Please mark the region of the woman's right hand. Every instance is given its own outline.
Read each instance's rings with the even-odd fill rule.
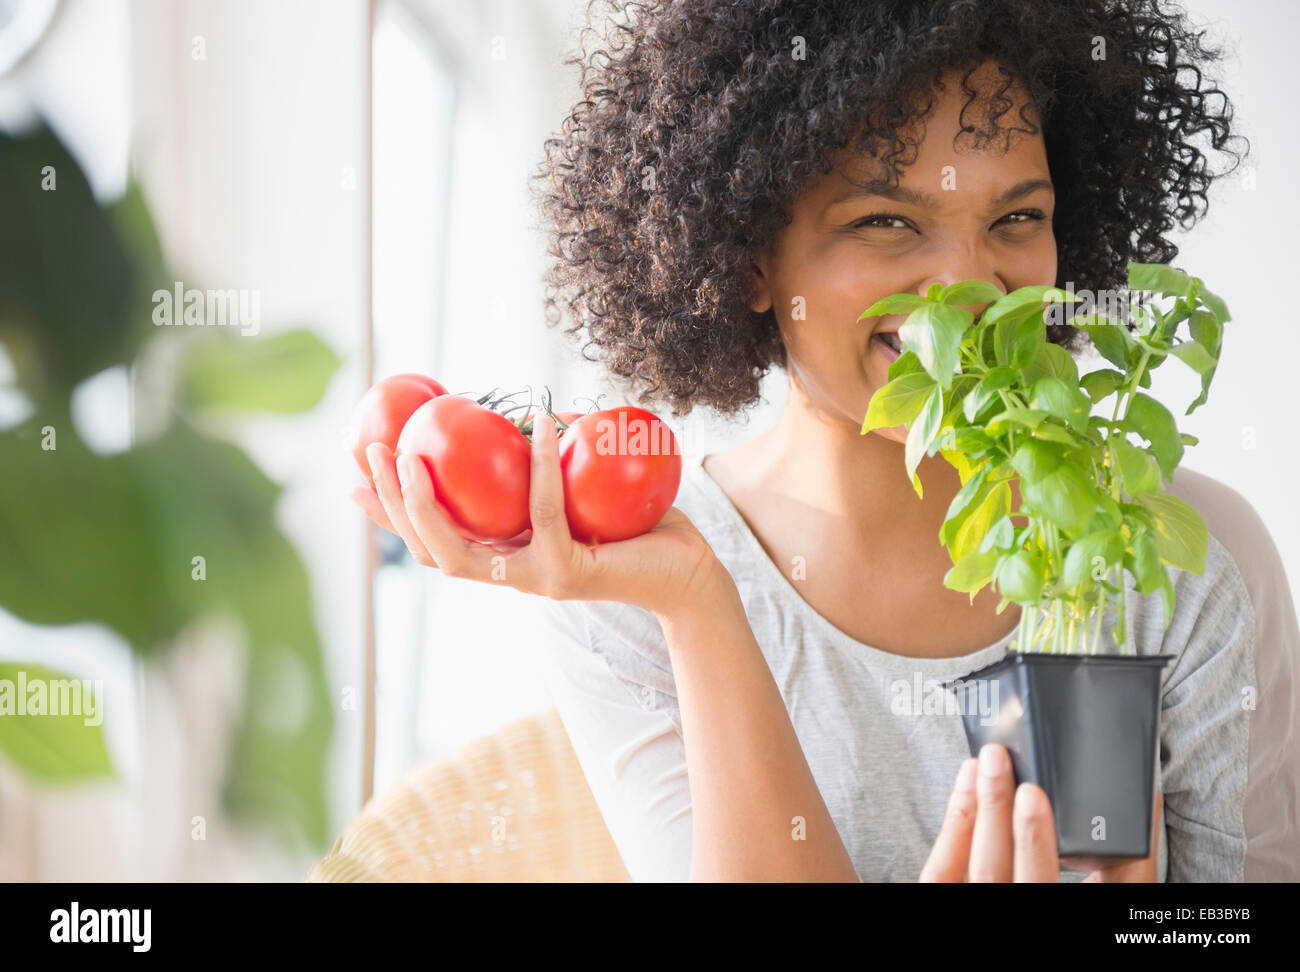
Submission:
[[[672,507],[651,531],[633,539],[588,546],[572,539],[567,523],[555,423],[548,416],[534,421],[529,501],[531,529],[505,543],[485,544],[465,540],[456,530],[435,495],[435,489],[424,463],[408,455],[397,458],[387,446],[377,442],[366,449],[376,488],[360,485],[349,494],[374,523],[401,536],[416,562],[439,569],[447,576],[478,580],[560,600],[612,600],[636,605],[662,618],[681,607],[707,596],[720,565],[705,539],[682,512]]]

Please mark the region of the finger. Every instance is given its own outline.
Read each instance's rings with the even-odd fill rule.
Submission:
[[[919,881],[925,883],[937,882],[960,883],[965,879],[976,810],[975,777],[977,761],[971,757],[962,763],[948,804],[942,829],[923,868]]]
[[[359,485],[353,488],[349,494],[350,499],[365,513],[370,520],[383,529],[395,533],[381,502],[371,487]]]
[[[1014,799],[1014,881],[1024,883],[1059,882],[1060,873],[1054,817],[1045,791],[1035,784],[1026,781],[1017,788]]]
[[[574,549],[587,550],[574,542],[568,526],[558,443],[554,420],[549,416],[540,416],[533,421],[529,494],[530,537],[528,554],[519,558],[516,586],[524,590],[553,597],[564,597],[565,579],[575,562]]]
[[[372,443],[365,452],[371,467],[377,493],[394,530],[404,541],[414,559],[424,566],[439,566],[437,562],[421,541],[409,519],[396,470],[394,454],[384,443]]]
[[[548,416],[540,416],[533,422],[529,503],[531,529],[533,534],[531,543],[540,562],[553,565],[566,560],[573,541],[567,523],[558,445],[554,421]]]
[[[976,787],[978,804],[971,849],[970,882],[1010,882],[1013,876],[1014,837],[1012,823],[1014,784],[1009,754],[1002,745],[990,743],[981,748],[979,759],[979,770]]]
[[[504,583],[504,577],[494,570],[500,554],[494,553],[488,545],[465,539],[453,524],[448,513],[436,497],[436,491],[425,463],[410,455],[404,455],[396,461],[406,514],[418,538],[448,576],[468,578],[493,583]]]

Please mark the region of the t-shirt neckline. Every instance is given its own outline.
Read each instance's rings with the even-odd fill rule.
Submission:
[[[833,624],[812,606],[772,560],[730,498],[704,467],[704,461],[710,454],[694,454],[689,463],[701,488],[712,497],[725,516],[726,523],[740,538],[757,570],[766,574],[782,599],[790,605],[830,642],[857,655],[876,667],[925,675],[948,676],[973,671],[997,660],[1006,653],[1007,647],[1018,631],[1014,628],[990,644],[966,655],[938,658],[905,656],[885,651],[857,640]]]

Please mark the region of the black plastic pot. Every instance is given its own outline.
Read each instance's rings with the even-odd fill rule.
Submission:
[[[1001,743],[1010,753],[1017,786],[1026,781],[1040,785],[1048,795],[1055,817],[1059,856],[1110,861],[1147,857],[1151,852],[1156,762],[1158,758],[1161,672],[1174,655],[1061,655],[1009,652],[1002,660],[945,685],[958,693],[959,709],[972,756],[986,743]],[[974,704],[959,704],[975,697],[994,702],[995,712],[982,714]]]

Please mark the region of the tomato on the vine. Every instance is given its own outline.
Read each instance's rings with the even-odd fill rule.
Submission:
[[[559,444],[567,519],[572,537],[584,543],[609,542],[639,536],[656,525],[675,500],[681,478],[682,456],[670,427],[650,412],[637,407],[623,406],[581,416],[565,430]]]
[[[497,542],[511,539],[529,527],[530,444],[517,427],[504,416],[461,396],[445,395],[424,403],[410,416],[397,441],[397,454],[414,454],[422,459],[433,481],[437,500],[445,507],[456,529],[465,538],[481,542]]]
[[[402,430],[411,415],[422,405],[434,398],[448,394],[447,389],[434,379],[414,373],[404,373],[385,378],[371,387],[360,400],[354,412],[353,442],[351,451],[358,466],[373,487],[373,482],[365,450],[373,442],[382,442],[391,450],[395,450]]]

